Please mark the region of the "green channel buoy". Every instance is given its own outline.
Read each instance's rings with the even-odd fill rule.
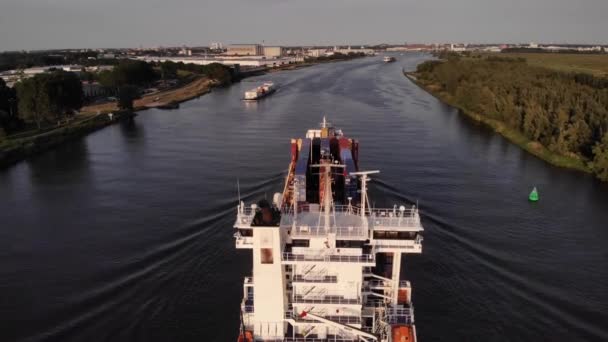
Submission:
[[[539,197],[538,192],[536,187],[534,187],[532,191],[529,195],[529,201],[533,202],[537,202],[539,199]]]

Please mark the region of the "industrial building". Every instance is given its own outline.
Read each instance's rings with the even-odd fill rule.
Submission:
[[[261,44],[232,44],[227,47],[226,55],[233,56],[259,56],[264,55],[264,50]]]
[[[238,65],[242,67],[277,67],[282,65],[294,63],[298,61],[296,58],[292,57],[270,58],[266,58],[263,56],[251,56],[247,57],[225,56],[211,58],[203,57],[167,57],[145,56],[140,56],[135,59],[150,62],[158,62],[171,61],[177,63],[181,62],[185,64],[189,64],[206,65],[214,63],[218,63],[230,66]]]
[[[283,56],[284,55],[284,51],[283,47],[277,46],[264,46],[263,49],[263,53],[266,58],[278,58]]]

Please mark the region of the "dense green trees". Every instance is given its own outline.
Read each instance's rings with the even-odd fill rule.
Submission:
[[[175,74],[179,70],[187,71],[191,73],[199,75],[206,76],[219,82],[219,84],[224,85],[230,84],[233,80],[233,72],[231,68],[225,65],[217,63],[212,63],[208,65],[186,64],[182,62],[176,63],[168,61],[160,63],[161,71],[161,75],[163,71],[163,67],[172,71],[175,67]]]
[[[34,77],[19,82],[16,87],[17,92],[19,116],[27,122],[35,122],[39,129],[45,123],[54,123],[72,114],[82,107],[84,97],[81,82],[77,75],[73,73],[61,71],[56,71],[51,73],[38,74]]]
[[[594,157],[593,163],[593,167],[594,171],[598,178],[604,180],[608,180],[608,134],[605,134],[601,142],[597,143],[593,149]]]
[[[142,86],[149,84],[158,79],[158,75],[151,65],[143,61],[123,60],[110,71],[104,71],[99,74],[98,77],[99,82],[104,86],[117,92],[119,87],[129,84],[129,85]]]
[[[124,85],[119,88],[118,93],[118,108],[120,109],[132,111],[133,109],[133,102],[139,95],[137,87],[130,85]]]
[[[39,129],[48,124],[55,124],[71,115],[82,107],[84,98],[82,85],[81,81],[96,79],[118,97],[119,101],[118,105],[120,109],[133,110],[133,101],[139,97],[141,88],[150,86],[161,76],[165,79],[177,78],[179,69],[188,71],[195,75],[205,76],[218,81],[219,84],[230,84],[233,79],[233,73],[230,67],[215,63],[207,66],[168,62],[160,63],[160,73],[155,69],[153,64],[142,61],[128,60],[121,60],[112,71],[104,71],[98,74],[81,72],[79,76],[74,73],[58,70],[37,75],[31,78],[24,79],[16,84],[15,88],[9,88],[0,78],[0,136],[22,129],[23,123],[36,125]],[[43,60],[45,56],[0,53],[0,63],[26,61],[33,63],[43,63],[60,62],[53,60]]]
[[[13,129],[19,125],[19,121],[17,117],[17,102],[16,93],[15,89],[11,88],[7,86],[3,79],[0,78],[0,138],[8,132]]]
[[[457,105],[471,112],[504,122],[507,126],[524,134],[528,139],[538,142],[554,153],[583,160],[590,163],[591,167],[599,178],[608,181],[608,80],[588,75],[576,75],[530,66],[522,59],[490,57],[481,59],[473,58],[449,58],[441,62],[435,61],[423,63],[418,68],[419,80],[423,83],[437,87],[439,91],[447,93]]]
[[[98,52],[94,51],[78,52],[74,51],[70,52],[28,51],[29,52],[0,52],[0,71],[38,66],[47,66],[67,64],[75,64],[87,66],[106,65],[114,65],[118,63],[118,60],[113,58],[108,59],[104,58],[98,58]]]
[[[164,80],[173,79],[177,78],[178,74],[178,65],[175,63],[171,61],[166,61],[161,63],[160,62],[160,66],[161,78]]]

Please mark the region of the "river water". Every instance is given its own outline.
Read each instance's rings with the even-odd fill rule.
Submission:
[[[371,199],[377,206],[419,202],[425,231],[424,254],[405,257],[403,275],[413,283],[419,341],[608,341],[608,187],[581,173],[555,168],[527,154],[490,131],[471,122],[409,82],[400,70],[411,69],[429,56],[419,54],[396,55],[397,63],[383,64],[380,56],[255,77],[186,103],[174,111],[149,110],[140,113],[133,124],[114,125],[0,172],[0,341],[234,341],[237,334],[243,277],[251,273],[251,251],[235,251],[231,228],[237,201],[237,178],[245,201],[253,201],[280,190],[289,159],[289,139],[317,126],[324,115],[348,135],[360,139],[361,168],[382,170],[371,184]],[[243,91],[269,79],[281,85],[279,92],[255,105],[240,101]],[[532,204],[526,200],[531,187],[538,186],[542,201]]]

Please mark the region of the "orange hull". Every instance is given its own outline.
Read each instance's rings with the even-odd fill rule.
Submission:
[[[405,288],[400,288],[398,291],[398,304],[409,304],[408,295],[408,290]]]
[[[410,326],[404,325],[401,325],[397,326],[393,326],[392,329],[392,341],[395,342],[414,342],[414,335],[413,328]]]
[[[251,331],[246,331],[244,335],[242,334],[240,334],[238,338],[238,342],[252,342],[254,341],[253,336]]]

